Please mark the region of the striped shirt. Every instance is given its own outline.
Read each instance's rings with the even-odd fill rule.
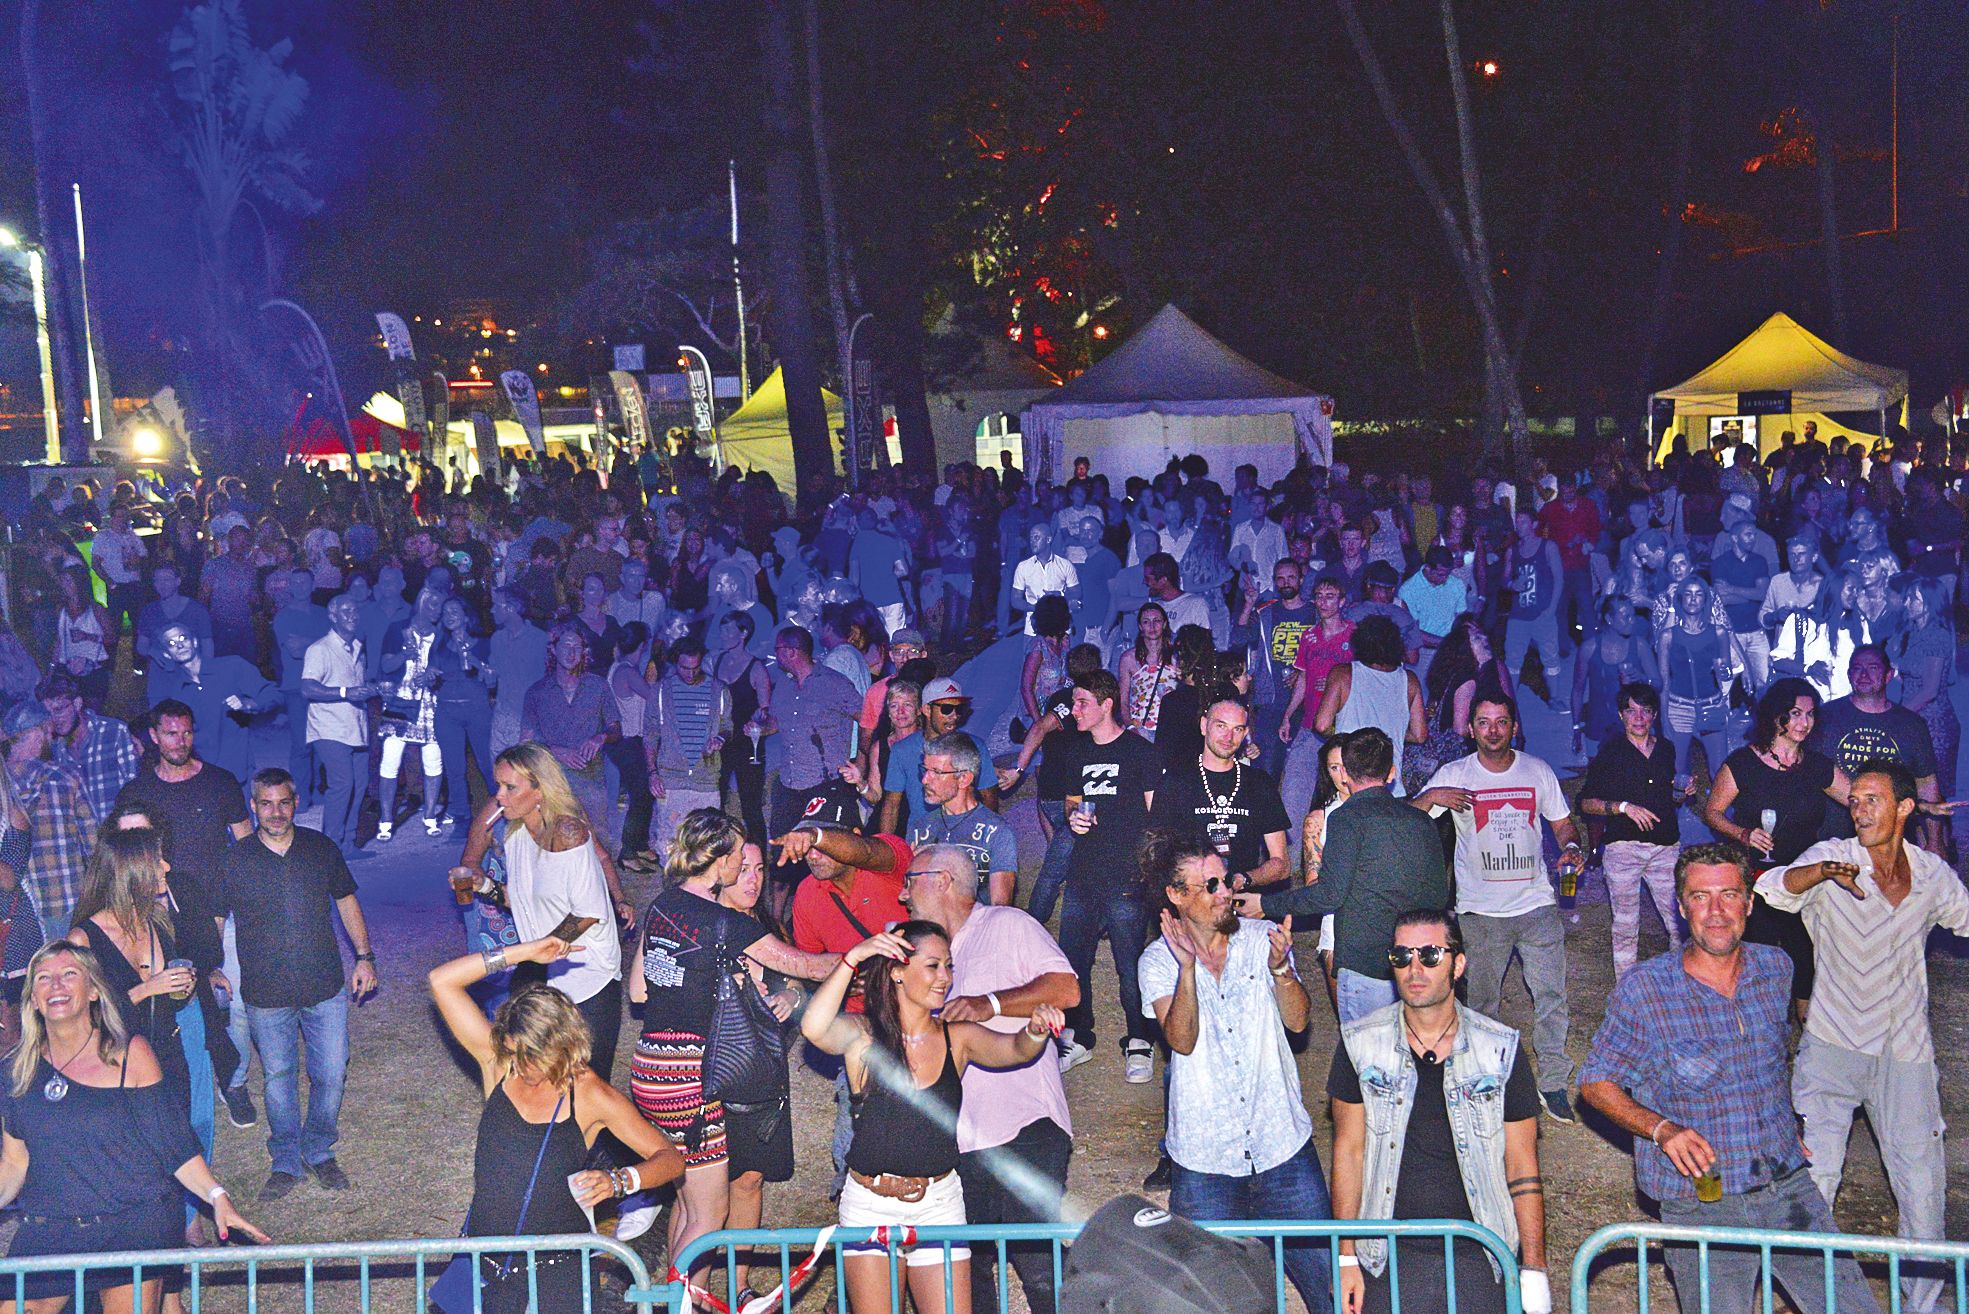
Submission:
[[[1929,1021],[1929,993],[1925,952],[1929,930],[1938,926],[1969,936],[1969,891],[1943,859],[1903,841],[1910,872],[1910,888],[1897,907],[1889,904],[1876,881],[1871,857],[1856,838],[1824,840],[1799,855],[1795,867],[1831,860],[1860,867],[1857,883],[1867,896],[1862,900],[1829,879],[1798,895],[1784,887],[1785,868],[1773,868],[1758,879],[1757,892],[1775,909],[1799,913],[1813,942],[1817,969],[1805,1033],[1828,1045],[1897,1062],[1932,1062],[1935,1057]]]
[[[729,730],[729,699],[723,684],[705,674],[693,685],[671,673],[657,683],[655,701],[644,710],[650,721],[643,733],[658,739],[654,762],[668,787],[716,791],[721,764],[707,755],[705,745],[714,734],[722,736]]]

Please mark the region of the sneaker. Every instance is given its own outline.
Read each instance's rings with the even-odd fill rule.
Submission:
[[[291,1193],[300,1183],[300,1177],[277,1170],[272,1172],[258,1194],[258,1200],[262,1202],[270,1202],[282,1199]]]
[[[222,1092],[228,1119],[233,1127],[240,1128],[254,1127],[258,1121],[257,1113],[248,1089],[243,1083],[239,1086],[224,1088]]]
[[[310,1166],[310,1170],[324,1188],[333,1191],[349,1190],[351,1184],[349,1179],[333,1157]]]
[[[439,837],[443,832],[443,823],[438,817],[425,817],[423,822],[427,835],[431,837]]]
[[[393,838],[393,825],[389,823],[379,823],[375,837],[376,843],[389,843]]]
[[[1124,1078],[1130,1084],[1145,1084],[1151,1081],[1153,1074],[1153,1049],[1148,1043],[1138,1040],[1128,1042],[1124,1048],[1125,1063]]]
[[[1142,1190],[1166,1190],[1171,1188],[1173,1177],[1173,1162],[1166,1153],[1160,1155],[1154,1169],[1143,1179]]]
[[[1087,1046],[1080,1043],[1069,1030],[1063,1034],[1060,1044],[1060,1067],[1063,1074],[1088,1061],[1093,1057],[1092,1050]]]
[[[1540,1097],[1545,1113],[1555,1121],[1564,1124],[1573,1124],[1577,1122],[1577,1117],[1564,1090],[1540,1091]]]
[[[619,1212],[615,1230],[615,1239],[625,1242],[635,1240],[651,1230],[659,1214],[657,1206],[647,1203],[638,1203]],[[640,1196],[631,1198],[640,1200]]]

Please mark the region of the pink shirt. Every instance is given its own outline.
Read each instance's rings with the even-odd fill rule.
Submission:
[[[1022,986],[1048,973],[1072,973],[1072,965],[1041,923],[1017,907],[977,905],[952,942],[952,997],[977,997]],[[1035,1061],[1017,1069],[991,1071],[973,1063],[962,1076],[963,1093],[956,1138],[961,1153],[1008,1144],[1026,1125],[1048,1118],[1071,1135],[1071,1124],[1060,1068],[1053,1048],[1049,1044]],[[1022,1029],[1028,1019],[1008,1017],[988,1019],[981,1024],[1006,1034]]]
[[[1294,664],[1307,681],[1306,691],[1302,704],[1302,726],[1310,731],[1324,693],[1329,675],[1336,666],[1353,660],[1351,637],[1354,631],[1354,623],[1346,622],[1340,631],[1329,636],[1318,622],[1306,630],[1301,637]]]

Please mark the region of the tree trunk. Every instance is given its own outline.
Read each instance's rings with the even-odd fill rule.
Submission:
[[[1696,43],[1689,39],[1687,4],[1676,5],[1678,39],[1673,51],[1676,79],[1674,98],[1676,108],[1675,139],[1660,258],[1648,315],[1636,353],[1635,393],[1644,396],[1651,392],[1655,361],[1667,324],[1682,251],[1684,227],[1683,213],[1687,202],[1694,115],[1692,76]]]
[[[809,507],[833,472],[832,444],[822,395],[817,339],[811,317],[811,296],[807,266],[807,224],[804,206],[804,163],[797,134],[799,71],[788,0],[770,0],[764,7],[763,54],[767,82],[766,125],[766,192],[768,223],[768,275],[773,291],[772,317],[776,352],[783,370],[797,490],[780,490],[794,495],[797,507]]]
[[[68,255],[73,245],[63,241],[65,211],[59,202],[50,205],[52,162],[47,135],[45,109],[37,44],[42,0],[24,0],[20,18],[20,56],[29,117],[31,149],[35,165],[34,191],[39,238],[44,250],[44,286],[48,309],[48,330],[55,383],[62,455],[67,462],[86,463],[89,458],[89,432],[83,409],[84,393],[76,367],[76,353],[68,328],[70,317]]]
[[[802,0],[803,33],[807,90],[807,117],[812,149],[829,307],[833,328],[840,392],[849,411],[854,406],[851,342],[851,325],[859,299],[840,239],[833,175],[825,125],[817,0]],[[859,487],[860,471],[871,462],[872,453],[855,450],[853,417],[850,413],[843,443],[844,462],[850,487]]]
[[[903,468],[927,474],[934,480],[939,476],[939,458],[927,403],[924,367],[925,335],[921,315],[902,313],[885,322],[880,340],[885,359],[888,394],[895,408]],[[966,459],[975,459],[975,447],[965,454]]]

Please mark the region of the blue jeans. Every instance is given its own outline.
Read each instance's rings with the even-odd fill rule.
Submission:
[[[1066,884],[1058,941],[1080,980],[1081,1000],[1066,1016],[1077,1042],[1092,1047],[1095,1037],[1091,982],[1091,971],[1101,938],[1107,936],[1116,971],[1127,1039],[1154,1044],[1155,1028],[1143,1015],[1138,975],[1139,958],[1146,944],[1149,921],[1146,900],[1109,891],[1097,881],[1086,879]]]
[[[1838,1231],[1830,1209],[1806,1168],[1800,1168],[1764,1188],[1706,1204],[1690,1198],[1660,1201],[1662,1223],[1679,1226],[1783,1229],[1795,1233]],[[1761,1258],[1757,1251],[1718,1246],[1709,1251],[1707,1306],[1712,1314],[1748,1314],[1760,1308]],[[1770,1257],[1774,1282],[1797,1308],[1815,1314],[1827,1312],[1823,1260],[1814,1252],[1777,1250]],[[1843,1255],[1833,1263],[1833,1308],[1841,1314],[1878,1314],[1879,1306],[1853,1258]],[[1683,1309],[1700,1308],[1703,1279],[1696,1247],[1684,1244],[1663,1246],[1663,1258]]]
[[[462,824],[473,816],[468,783],[469,758],[477,761],[488,795],[494,790],[491,736],[492,711],[489,703],[481,698],[470,700],[440,700],[435,724],[436,734],[445,768],[447,814]],[[435,789],[435,782],[427,782],[426,789]]]
[[[1314,1140],[1310,1135],[1294,1156],[1270,1170],[1248,1176],[1233,1176],[1196,1172],[1175,1162],[1169,1199],[1170,1212],[1197,1221],[1310,1221],[1331,1219],[1331,1201]],[[1332,1308],[1327,1242],[1324,1238],[1305,1238],[1284,1242],[1285,1274],[1309,1310]]]
[[[1039,800],[1038,807],[1051,829],[1051,836],[1029,897],[1028,910],[1031,916],[1043,924],[1051,919],[1065,881],[1067,867],[1076,837],[1066,824],[1064,801]]]
[[[322,833],[346,855],[355,851],[358,816],[368,786],[369,750],[330,740],[315,740],[311,746],[325,773],[326,787],[323,806]]]
[[[1396,993],[1392,981],[1372,978],[1343,967],[1337,971],[1337,1008],[1339,1021],[1344,1026],[1396,1001]]]
[[[222,969],[232,987],[229,998],[227,1032],[239,1056],[237,1071],[221,1075],[223,1085],[229,1090],[241,1086],[247,1081],[252,1057],[252,1040],[246,1006],[240,996],[241,969],[238,955],[236,921],[229,915],[222,928]]]
[[[206,1033],[202,1007],[197,998],[187,1001],[177,1013],[180,1035],[187,1061],[190,1099],[189,1119],[192,1130],[208,1163],[212,1159],[216,1125],[216,1101],[212,1063],[206,1048]],[[188,1198],[185,1206],[187,1226],[197,1217],[198,1209]]]
[[[265,1008],[248,1005],[249,1026],[264,1069],[266,1115],[269,1128],[269,1148],[273,1171],[302,1177],[307,1167],[333,1158],[348,1057],[348,1015],[350,999],[346,987],[328,1000],[303,1008]],[[310,1091],[306,1117],[303,1123],[298,1077],[301,1045],[305,1044]]]

